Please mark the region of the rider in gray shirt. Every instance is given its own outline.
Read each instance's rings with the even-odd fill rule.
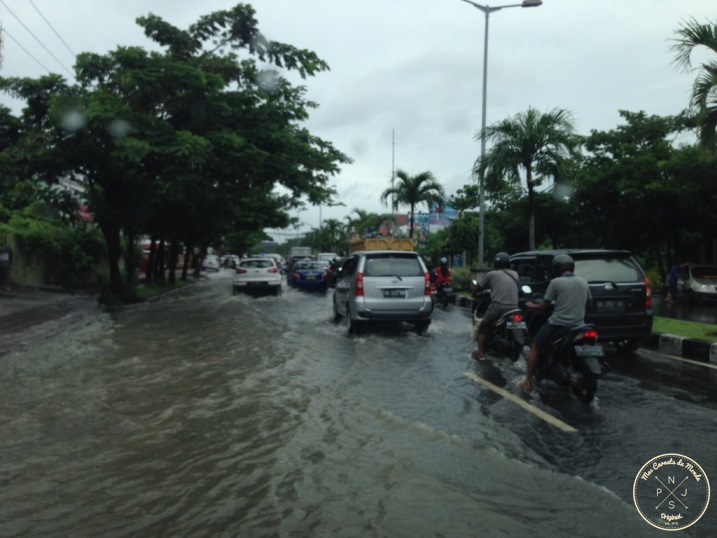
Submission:
[[[542,326],[533,340],[528,361],[526,378],[521,384],[521,388],[529,392],[532,388],[532,381],[533,373],[537,364],[539,353],[549,345],[554,335],[562,329],[575,327],[583,324],[586,310],[592,298],[589,286],[586,280],[573,274],[575,265],[574,260],[568,254],[559,254],[553,258],[553,269],[559,276],[553,279],[548,286],[543,302],[538,304],[531,302],[526,303],[527,308],[546,311],[553,304],[553,311],[547,322]]]
[[[518,273],[510,269],[510,259],[508,253],[500,252],[495,257],[493,261],[496,269],[487,273],[476,287],[474,293],[489,288],[491,301],[485,314],[482,318],[478,327],[477,336],[478,349],[471,354],[473,358],[480,361],[485,360],[485,345],[487,336],[504,313],[510,310],[518,308],[519,296]]]

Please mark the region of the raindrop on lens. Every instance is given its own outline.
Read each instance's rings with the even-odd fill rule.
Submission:
[[[131,125],[125,120],[119,119],[115,119],[108,125],[108,130],[111,135],[116,138],[123,138],[129,135],[131,129]]]
[[[85,123],[84,116],[80,111],[74,110],[66,113],[62,116],[61,123],[62,128],[68,131],[73,132],[77,131],[83,127]]]
[[[256,81],[258,86],[268,93],[273,93],[278,90],[279,86],[279,76],[277,72],[272,70],[267,70],[260,73],[259,74]]]

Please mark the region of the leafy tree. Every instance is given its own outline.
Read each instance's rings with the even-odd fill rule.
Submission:
[[[703,145],[714,149],[717,145],[717,58],[702,64],[701,71],[693,85],[690,107],[697,114],[700,124],[700,140]],[[676,32],[677,36],[673,48],[676,56],[674,62],[678,67],[685,71],[692,70],[691,54],[697,48],[705,48],[717,55],[717,23],[700,24],[694,18],[683,24]]]
[[[542,185],[546,179],[551,178],[556,181],[565,179],[570,160],[577,156],[579,140],[574,134],[574,127],[570,113],[563,109],[555,109],[543,114],[531,107],[525,112],[487,127],[476,135],[477,140],[486,139],[494,144],[482,161],[479,157],[474,169],[477,175],[484,173],[486,190],[490,189],[495,192],[504,191],[508,187],[521,185],[521,171],[525,174],[528,197],[529,223],[529,247],[535,249],[535,208],[536,188]]]
[[[398,181],[394,185],[383,192],[380,197],[380,202],[385,203],[392,198],[396,203],[410,206],[409,231],[409,237],[413,238],[415,208],[422,203],[426,203],[430,210],[430,204],[434,202],[443,201],[445,194],[442,185],[439,183],[431,172],[427,171],[412,176],[403,170],[397,170],[395,175]]]
[[[672,137],[686,127],[685,117],[660,117],[620,111],[626,123],[611,131],[605,132],[593,131],[586,140],[585,147],[588,152],[572,198],[574,241],[585,246],[628,249],[634,252],[644,252],[659,265],[664,277],[665,256],[671,257],[670,252],[685,230],[682,223],[689,210],[681,204],[688,203],[699,213],[699,189],[692,179],[683,174],[676,174],[676,151],[671,142]]]
[[[132,244],[135,234],[142,233],[174,246],[184,243],[191,252],[196,244],[203,252],[212,244],[219,244],[223,236],[241,229],[245,241],[264,227],[280,227],[289,223],[288,210],[304,203],[329,203],[335,191],[328,186],[329,179],[348,159],[327,142],[316,137],[300,125],[316,104],[304,99],[305,87],[294,87],[274,69],[260,69],[256,60],[295,71],[306,78],[329,68],[315,53],[268,40],[259,32],[252,7],[242,4],[207,15],[183,31],[152,15],[137,19],[148,37],[161,47],[162,52],[148,52],[138,47],[119,47],[105,55],[86,53],[78,55],[76,67],[77,85],[69,88],[56,76],[36,80],[2,80],[2,87],[26,98],[25,121],[47,138],[38,146],[51,157],[67,156],[58,163],[87,182],[90,206],[107,242],[112,294],[121,295],[123,287],[119,269],[122,232]],[[275,185],[286,187],[288,195],[276,195]],[[43,169],[52,174],[55,161],[48,160]],[[249,56],[240,60],[239,51]]]

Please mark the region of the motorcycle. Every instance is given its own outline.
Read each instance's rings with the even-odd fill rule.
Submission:
[[[327,269],[327,274],[326,278],[327,286],[331,288],[334,288],[339,277],[340,271],[340,267],[335,262],[331,262]]]
[[[444,283],[436,286],[436,300],[437,304],[441,305],[442,309],[445,310],[447,309],[449,304],[454,301],[453,293],[453,289],[449,280]]]
[[[593,400],[597,389],[597,380],[609,372],[609,367],[602,359],[604,355],[604,347],[597,342],[598,334],[595,325],[587,324],[559,332],[546,351],[539,356],[535,372],[535,377],[539,382],[544,379],[548,379],[573,392],[578,399],[587,404]]]
[[[520,308],[516,308],[505,312],[495,324],[486,336],[485,347],[485,352],[508,357],[514,361],[518,360],[528,342],[527,326]],[[473,298],[472,310],[475,322],[484,316],[490,302],[490,290],[483,290]]]
[[[597,388],[597,380],[609,372],[609,365],[602,360],[604,356],[604,347],[598,341],[598,334],[595,324],[583,324],[578,326],[561,330],[553,338],[547,349],[539,355],[534,375],[539,382],[544,379],[548,379],[565,388],[572,391],[575,396],[584,403],[588,404],[594,399]],[[549,313],[540,313],[527,320],[531,334],[536,334],[542,324],[548,321]],[[530,292],[530,287],[525,288]]]

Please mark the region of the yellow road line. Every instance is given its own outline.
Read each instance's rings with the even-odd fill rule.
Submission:
[[[494,392],[518,405],[527,411],[533,414],[552,425],[563,431],[573,433],[578,431],[577,429],[534,406],[528,403],[519,397],[500,387],[480,377],[472,372],[465,372],[465,375],[474,381],[486,387]]]

